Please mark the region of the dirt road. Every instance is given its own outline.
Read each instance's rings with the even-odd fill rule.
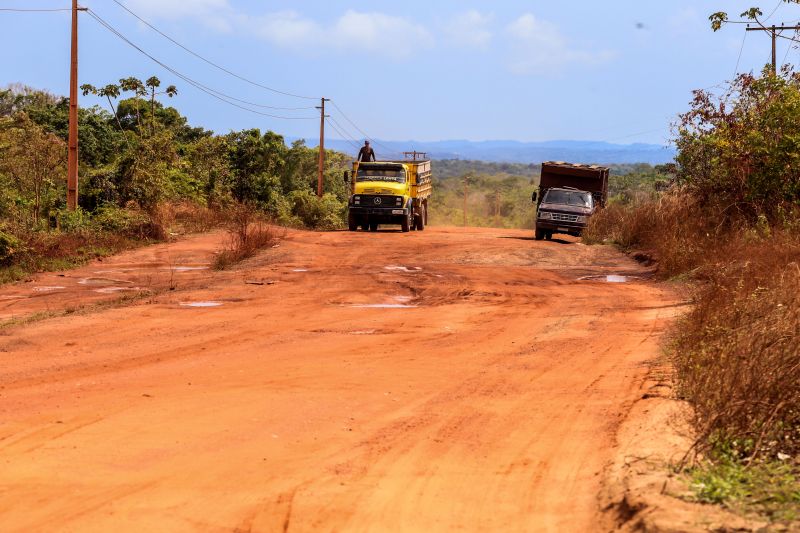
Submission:
[[[648,362],[657,356],[659,335],[674,312],[674,297],[648,281],[620,283],[577,279],[590,275],[637,274],[637,265],[606,247],[586,247],[573,241],[536,242],[528,232],[429,228],[423,233],[290,233],[285,241],[228,274],[202,270],[222,236],[202,236],[175,246],[193,250],[186,269],[148,282],[152,288],[177,287],[122,307],[53,318],[3,330],[0,337],[0,529],[4,531],[267,531],[592,531],[600,528],[599,492],[605,467],[615,448],[615,431],[641,392]],[[97,285],[140,286],[148,271],[164,267],[163,246],[118,257],[68,274],[42,276],[29,283],[0,289],[0,299],[16,302],[19,315],[98,299]],[[64,286],[34,294],[35,286]]]

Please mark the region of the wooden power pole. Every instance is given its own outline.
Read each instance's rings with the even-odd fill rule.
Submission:
[[[68,210],[76,210],[78,202],[78,11],[84,9],[79,9],[77,0],[72,0],[72,9],[71,48],[70,81],[69,118],[68,151],[67,201]]]
[[[468,188],[468,181],[470,177],[466,176],[463,178],[464,188],[463,213],[463,226],[466,227],[467,225],[467,210]]]
[[[327,117],[325,114],[325,102],[331,100],[326,98],[321,98],[321,106],[317,107],[321,111],[320,126],[319,158],[318,170],[318,174],[317,197],[323,197],[324,173],[324,160],[325,156],[324,141],[324,132],[325,120]]]
[[[773,75],[777,75],[776,42],[780,32],[787,30],[795,31],[800,30],[800,26],[783,26],[785,25],[778,26],[774,25],[767,27],[766,26],[752,27],[748,26],[745,31],[765,31],[770,33],[771,37],[772,50],[771,51],[771,63]]]

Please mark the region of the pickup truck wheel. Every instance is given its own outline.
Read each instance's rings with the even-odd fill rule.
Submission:
[[[535,231],[535,240],[543,240],[545,236],[545,232],[544,231],[537,228]]]
[[[349,231],[357,231],[359,226],[358,221],[353,213],[348,213],[348,227]]]
[[[376,232],[378,229],[378,223],[376,222],[370,222],[369,225],[369,230],[372,232]]]
[[[545,234],[546,241],[547,240],[552,240],[553,234],[553,232],[549,231]]]
[[[420,205],[420,213],[416,218],[415,225],[417,230],[422,231],[424,230],[425,226],[426,215],[426,211],[425,204]]]

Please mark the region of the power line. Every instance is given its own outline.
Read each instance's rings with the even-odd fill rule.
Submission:
[[[244,101],[221,92],[206,86],[195,80],[183,74],[154,57],[126,37],[109,23],[103,19],[93,11],[89,9],[87,13],[113,34],[160,66],[196,88],[205,93],[225,103],[243,110],[260,115],[278,119],[289,120],[316,120],[316,117],[294,117],[271,114],[252,109],[236,103],[239,102],[250,105],[260,105]]]
[[[337,126],[340,131],[343,131],[346,138],[352,141],[358,146],[359,142],[354,136],[350,135],[346,128],[343,126],[337,121],[332,117],[328,118]]]
[[[771,19],[772,17],[777,11],[781,6],[783,4],[784,0],[778,0],[778,2],[776,6],[772,11],[764,20],[764,22],[765,22]]]
[[[747,35],[747,32],[745,32],[743,37],[742,42],[737,60],[735,70],[734,68],[733,78],[735,78],[738,73],[738,71],[744,48]]]
[[[348,139],[346,134],[341,131],[334,123],[328,120],[328,125],[341,136],[342,136],[343,140],[353,147],[357,151],[359,148],[358,144]]]
[[[193,51],[154,26],[146,20],[132,11],[118,0],[111,0],[117,5],[151,29],[159,34],[163,37],[193,56],[227,74],[252,85],[269,91],[274,93],[301,99],[316,100],[318,98],[295,94],[283,91],[267,86],[244,77],[216,63]],[[295,110],[300,109],[308,109],[306,108],[281,108],[273,107],[273,109]]]
[[[334,107],[342,116],[345,120],[349,123],[360,133],[368,140],[387,151],[392,154],[393,150],[378,142],[373,139],[353,122],[341,109],[336,103],[335,100],[331,102]]]
[[[35,9],[13,8],[0,8],[0,11],[5,12],[63,12],[72,11],[71,8],[63,8],[41,9]]]

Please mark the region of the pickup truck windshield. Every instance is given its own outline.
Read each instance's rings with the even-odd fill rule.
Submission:
[[[549,190],[546,194],[542,202],[545,203],[567,205],[591,208],[593,205],[592,195],[587,192],[575,192],[559,190]]]
[[[384,181],[400,183],[405,183],[406,179],[406,175],[405,170],[401,167],[369,167],[367,168],[359,168],[357,174],[356,181]]]

